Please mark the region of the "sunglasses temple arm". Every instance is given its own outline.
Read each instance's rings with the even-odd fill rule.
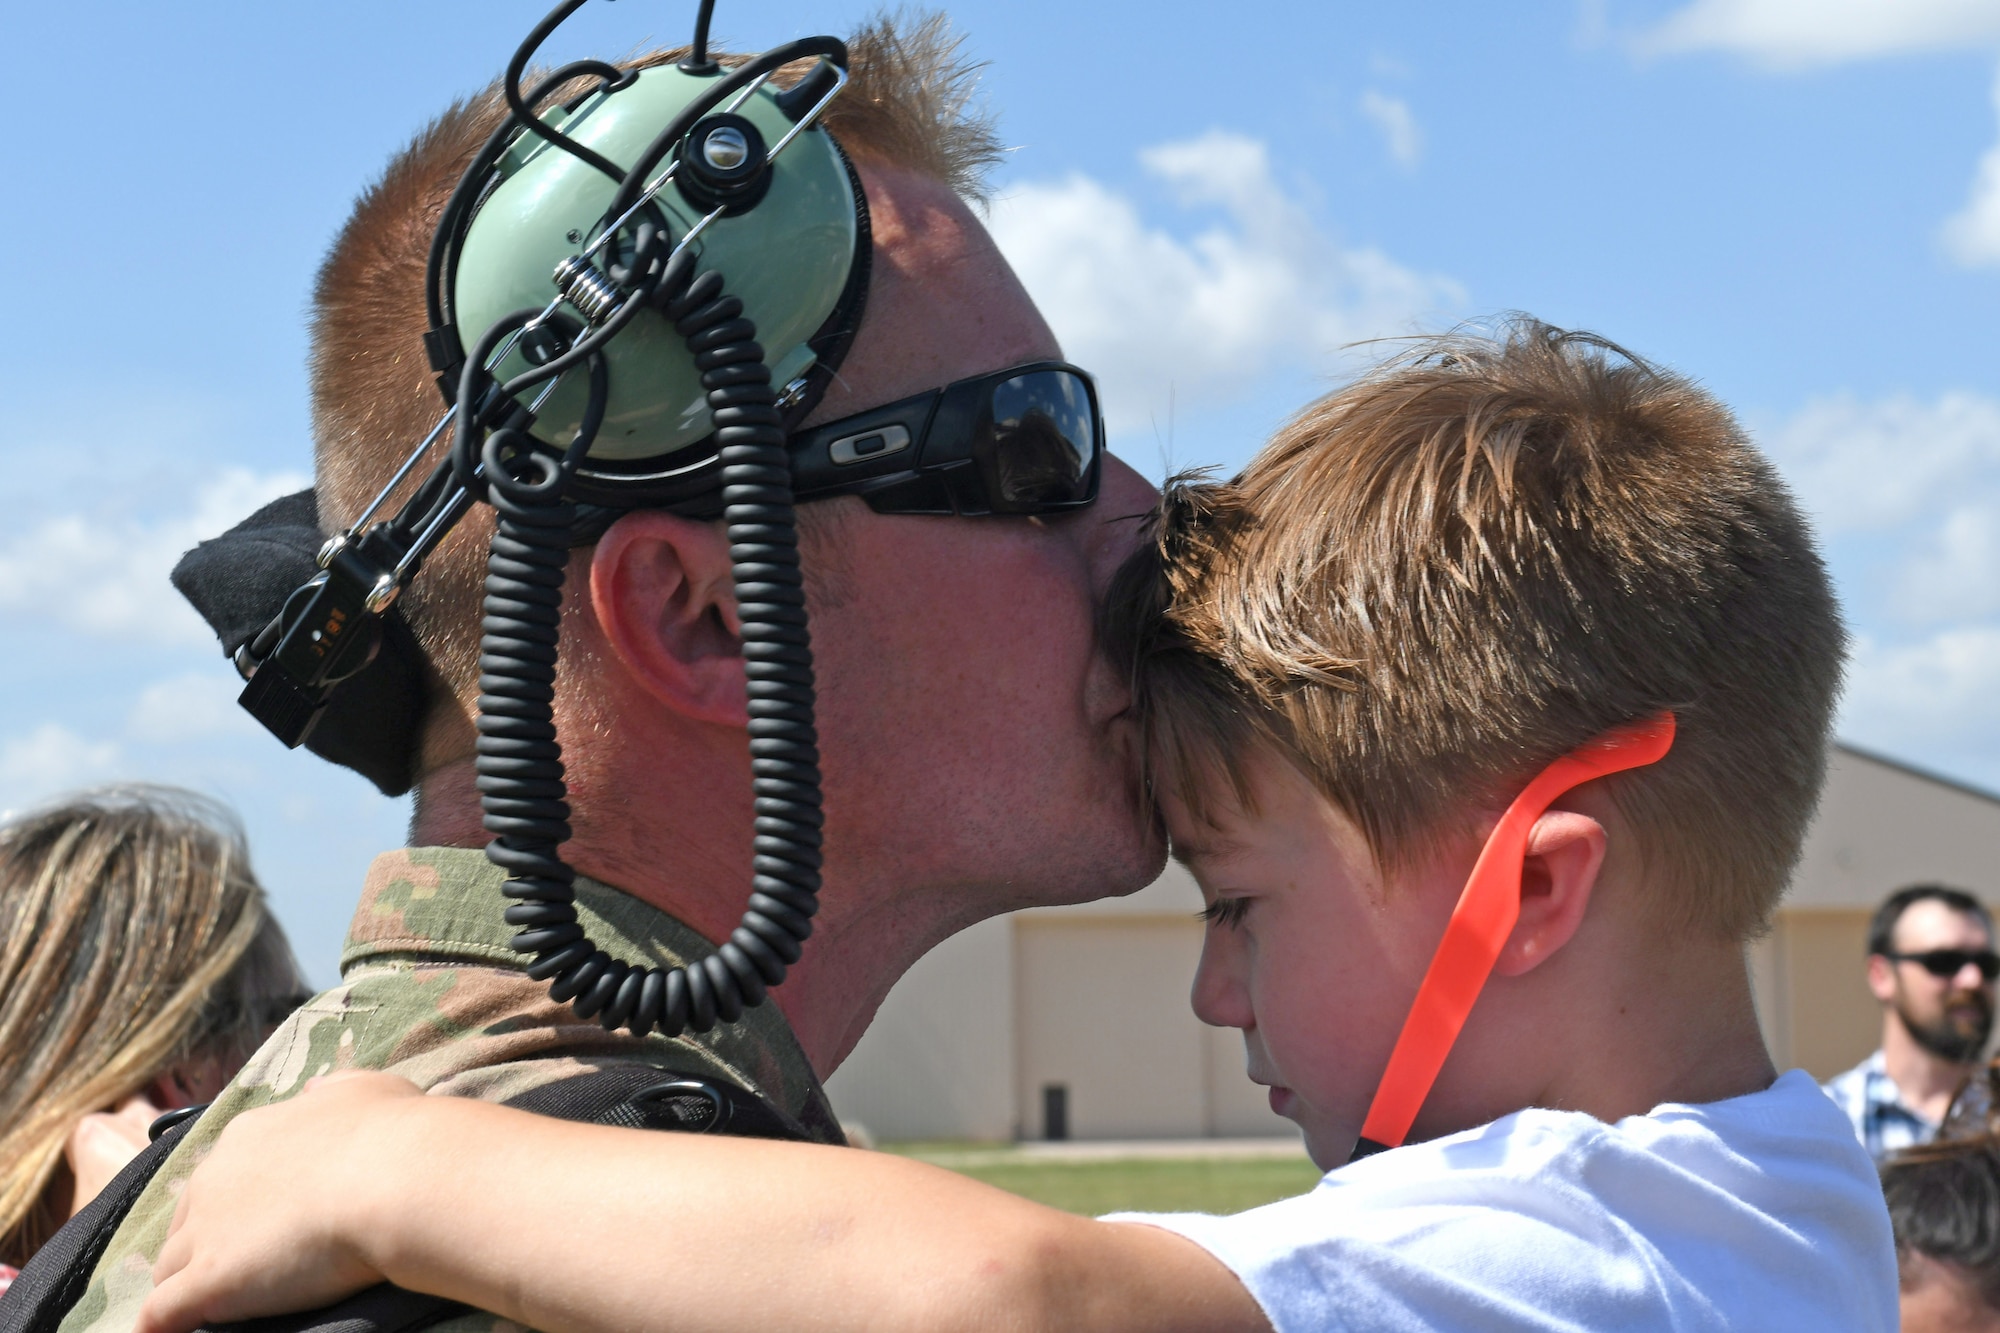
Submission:
[[[1676,726],[1672,713],[1663,714],[1612,732],[1553,762],[1513,800],[1482,850],[1413,1002],[1368,1112],[1354,1158],[1401,1145],[1466,1022],[1519,918],[1522,864],[1531,827],[1557,798],[1588,781],[1657,762],[1670,751]]]

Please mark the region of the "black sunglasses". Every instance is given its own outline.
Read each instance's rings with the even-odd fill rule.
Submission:
[[[803,501],[845,494],[860,495],[876,512],[917,515],[1031,515],[1057,513],[1089,506],[1097,497],[1104,446],[1104,429],[1094,383],[1085,371],[1063,362],[1032,362],[964,380],[791,435],[794,498]]]
[[[1992,950],[1976,951],[1938,949],[1915,953],[1890,953],[1883,955],[1893,962],[1914,962],[1935,977],[1950,978],[1957,975],[1967,964],[1976,965],[1982,977],[1989,982],[2000,976],[2000,954]]]

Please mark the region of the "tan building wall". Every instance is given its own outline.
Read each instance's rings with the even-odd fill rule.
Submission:
[[[1190,911],[1171,915],[1075,918],[1026,916],[1016,923],[1017,1124],[1025,1137],[1048,1138],[1052,1094],[1063,1105],[1068,1138],[1234,1137],[1290,1134],[1290,1124],[1270,1111],[1265,1091],[1245,1077],[1243,1045],[1235,1030],[1211,1028],[1195,1019],[1188,1002],[1189,984],[1200,954],[1203,928]]]
[[[1009,1140],[1017,1136],[1013,958],[1014,917],[986,921],[955,936],[921,959],[892,991],[861,1042],[827,1084],[836,1107],[844,1120],[858,1121],[879,1138],[894,1140],[935,1139]]]
[[[860,1044],[827,1084],[838,1111],[884,1140],[1041,1138],[1046,1134],[1046,1089],[1062,1088],[1070,1138],[1295,1137],[1293,1126],[1270,1111],[1264,1092],[1245,1077],[1242,1042],[1234,1031],[1207,1028],[1194,1018],[1187,999],[1202,936],[1200,891],[1183,869],[1170,864],[1157,882],[1126,898],[1070,907],[1031,909],[973,927],[926,956],[895,988]]]
[[[1822,1081],[1854,1065],[1875,1048],[1880,1035],[1881,1009],[1865,984],[1864,952],[1869,910],[1839,911],[1805,909],[1782,911],[1769,936],[1753,947],[1752,958],[1761,1026],[1775,1063],[1782,1068],[1802,1067]]]
[[[837,1108],[884,1139],[1041,1137],[1047,1132],[1050,1088],[1059,1088],[1069,1135],[1076,1138],[1293,1135],[1245,1076],[1237,1034],[1206,1028],[1193,1018],[1186,998],[1200,946],[1199,892],[1185,872],[1171,865],[1159,881],[1129,898],[1064,908],[1035,909],[981,924],[932,951],[896,988],[853,1055],[828,1083]],[[1798,1066],[1823,1079],[1860,1061],[1878,1041],[1880,1013],[1864,982],[1865,922],[1881,898],[1900,885],[1928,880],[1951,883],[2000,904],[2000,799],[1849,748],[1835,747],[1826,794],[1790,891],[1770,934],[1750,949],[1760,1020],[1779,1068]]]

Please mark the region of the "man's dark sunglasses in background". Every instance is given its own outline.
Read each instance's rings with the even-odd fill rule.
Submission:
[[[1104,449],[1104,429],[1094,384],[1087,372],[1062,362],[1033,362],[965,380],[793,434],[791,444],[795,499],[803,501],[844,494],[860,495],[878,513],[927,515],[1032,515],[1057,513],[1089,506],[1097,496]]]
[[[1947,979],[1956,976],[1968,964],[1976,965],[1985,981],[1991,982],[2000,976],[2000,954],[1992,950],[1970,951],[1947,949],[1938,949],[1915,953],[1890,953],[1883,956],[1894,962],[1908,962],[1915,963],[1934,976]]]

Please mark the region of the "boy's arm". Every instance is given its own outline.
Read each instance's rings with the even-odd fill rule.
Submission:
[[[1175,1330],[1268,1330],[1268,1322],[1233,1274],[1192,1241],[1152,1227],[1101,1223],[1046,1208],[940,1169],[888,1155],[806,1145],[584,1126],[461,1099],[424,1097],[399,1079],[355,1074],[233,1123],[187,1188],[138,1333],[168,1333],[326,1303],[379,1280],[449,1297],[551,1333],[646,1329]],[[321,1145],[303,1164],[299,1144]]]

